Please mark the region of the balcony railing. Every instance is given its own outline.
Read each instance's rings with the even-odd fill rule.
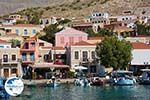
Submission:
[[[35,50],[35,48],[31,48],[25,49],[27,48],[21,48],[21,51],[24,52],[34,52]]]
[[[2,58],[4,59],[0,59],[0,64],[11,64],[12,62],[12,64],[21,62],[21,59],[17,58],[19,59],[14,60],[10,58]]]

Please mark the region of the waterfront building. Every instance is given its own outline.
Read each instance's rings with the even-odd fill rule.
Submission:
[[[150,45],[149,44],[145,44],[140,42],[134,42],[132,43],[131,43],[133,48],[132,53],[132,58],[129,69],[135,72],[139,71],[141,69],[150,68],[150,58],[149,60],[150,56]]]
[[[69,49],[70,53],[70,65],[71,67],[75,67],[75,65],[82,65],[88,68],[88,72],[93,73],[98,73],[97,65],[95,64],[97,64],[96,61],[96,51],[95,53],[96,44],[92,44],[85,41],[81,41],[79,42],[74,44],[70,46],[70,51]]]
[[[0,76],[3,77],[11,77],[9,76],[16,74],[14,75],[22,76],[22,70],[21,65],[20,54],[19,50],[20,52],[20,48],[13,48],[11,47],[11,43],[9,43],[3,40],[0,40],[0,56],[1,54],[0,59]]]
[[[125,40],[131,42],[131,43],[134,42],[138,42],[148,44],[150,44],[150,37],[148,36],[139,36],[141,35],[134,37],[126,37]]]

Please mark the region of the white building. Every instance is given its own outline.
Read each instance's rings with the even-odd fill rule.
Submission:
[[[138,69],[150,68],[150,45],[148,44],[146,44],[138,42],[133,42],[135,43],[132,43],[133,50],[132,51],[132,60],[130,64],[130,69],[136,71],[140,70]]]

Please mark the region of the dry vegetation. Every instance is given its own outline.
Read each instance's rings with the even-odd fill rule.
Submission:
[[[148,3],[149,0],[2,0],[0,2],[0,6],[2,1],[3,5],[5,1],[5,3],[9,4],[8,2],[12,2],[12,3],[10,7],[10,9],[15,10],[12,8],[16,8],[17,10],[20,9],[28,7],[33,7],[29,9],[20,10],[19,13],[24,14],[27,12],[31,11],[42,12],[42,16],[46,17],[47,16],[53,16],[66,17],[70,17],[85,16],[89,14],[92,10],[96,10],[109,12],[112,14],[121,14],[123,10],[134,10],[143,3],[148,4]],[[21,8],[20,5],[23,5]],[[17,2],[13,2],[11,1],[15,1]],[[15,6],[16,5],[18,5],[18,7]],[[12,6],[13,4],[15,5],[13,6]],[[25,1],[27,2],[22,2]],[[8,12],[10,11],[5,11]]]

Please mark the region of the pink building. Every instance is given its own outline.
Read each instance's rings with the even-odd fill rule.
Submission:
[[[84,32],[80,31],[77,30],[69,27],[65,27],[63,30],[55,34],[55,46],[60,47],[64,47],[69,46],[76,43],[80,41],[86,41],[88,37],[88,34]]]

